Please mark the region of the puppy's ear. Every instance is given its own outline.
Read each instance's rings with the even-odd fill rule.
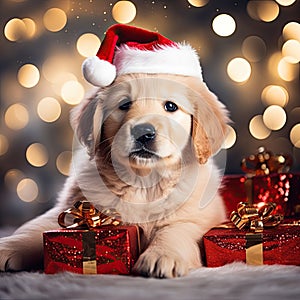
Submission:
[[[227,123],[229,120],[227,111],[222,103],[218,101],[217,97],[209,91],[207,87],[203,85],[197,94],[198,99],[194,99],[194,113],[192,119],[192,138],[194,145],[195,155],[200,164],[205,164],[210,156],[216,153],[221,147],[225,139],[227,132]]]
[[[194,115],[192,118],[193,121],[192,126],[192,138],[194,146],[195,155],[197,159],[200,164],[205,164],[212,153],[212,151],[208,137],[204,129],[198,121]]]
[[[77,136],[79,141],[86,147],[92,159],[95,154],[95,149],[97,145],[100,140],[101,130],[102,121],[103,121],[102,107],[95,93],[93,96],[85,99],[76,107],[72,110],[71,115],[71,124],[75,133]]]

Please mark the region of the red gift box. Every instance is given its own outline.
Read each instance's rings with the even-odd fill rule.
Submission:
[[[106,225],[90,230],[74,229],[66,229],[47,231],[43,233],[44,241],[44,270],[46,274],[52,274],[65,271],[84,274],[130,274],[133,266],[139,255],[139,234],[138,227],[134,226],[119,226]]]
[[[286,173],[285,173],[255,176],[249,179],[244,175],[227,175],[223,177],[221,193],[226,207],[228,216],[236,207],[239,202],[259,203],[263,202],[267,203],[272,202],[277,204],[276,213],[282,214],[286,217],[299,217],[300,213],[300,174]]]
[[[283,224],[271,229],[264,229],[262,233],[252,234],[246,229],[239,230],[232,224],[228,224],[221,228],[214,228],[205,234],[203,238],[205,252],[206,264],[209,267],[217,267],[237,261],[246,262],[250,264],[261,264],[252,261],[251,255],[255,252],[254,256],[258,257],[256,252],[261,250],[261,263],[266,264],[300,265],[300,226]],[[255,240],[257,236],[262,238],[262,244],[256,243],[253,239]]]

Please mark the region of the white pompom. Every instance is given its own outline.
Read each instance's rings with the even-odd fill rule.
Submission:
[[[112,64],[107,61],[99,59],[97,56],[91,56],[93,57],[89,57],[83,62],[82,69],[84,77],[88,82],[96,86],[103,87],[108,86],[115,80],[116,76],[116,67]]]

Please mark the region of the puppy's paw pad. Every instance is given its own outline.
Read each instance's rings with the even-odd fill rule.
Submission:
[[[142,254],[136,263],[134,267],[134,271],[139,274],[143,276],[149,277],[164,278],[168,278],[179,277],[187,274],[187,268],[186,264],[183,259],[178,256],[174,255],[156,253],[156,252],[147,251]]]

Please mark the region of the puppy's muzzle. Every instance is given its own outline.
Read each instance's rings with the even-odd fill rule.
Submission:
[[[155,150],[155,144],[154,142],[157,135],[156,131],[153,125],[152,125],[148,123],[142,123],[144,124],[139,124],[135,126],[131,129],[131,135],[134,141],[134,146],[131,153],[130,154],[131,156],[136,158],[136,157],[148,159],[158,158],[158,157]]]
[[[132,128],[131,133],[132,136],[136,142],[138,144],[141,146],[146,146],[150,144],[155,139],[156,135],[156,131],[153,125],[152,125],[148,123],[144,123],[135,126]]]

